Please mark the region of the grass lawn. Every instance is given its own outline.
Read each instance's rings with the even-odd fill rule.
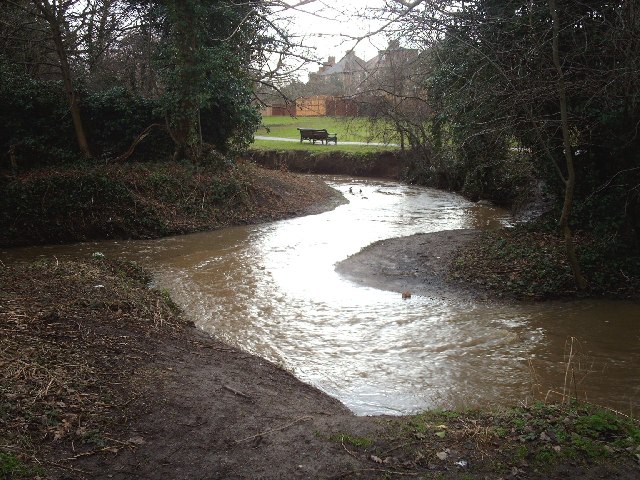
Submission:
[[[363,153],[385,151],[395,149],[398,147],[366,145],[346,145],[338,142],[338,145],[330,144],[325,146],[319,142],[315,144],[306,141],[302,143],[298,142],[294,142],[271,140],[255,140],[250,148],[256,150],[301,150],[322,153],[336,151],[344,152]]]
[[[255,134],[258,136],[298,139],[301,137],[297,128],[304,128],[325,129],[330,133],[336,133],[338,136],[338,147],[343,150],[339,142],[366,142],[383,143],[383,140],[370,131],[369,125],[366,119],[354,117],[301,117],[279,116],[273,116],[269,117],[263,117],[263,124]],[[286,149],[294,148],[293,146]]]

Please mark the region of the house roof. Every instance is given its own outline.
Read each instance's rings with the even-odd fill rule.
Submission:
[[[341,60],[334,65],[330,67],[319,73],[319,75],[324,76],[335,74],[344,73],[363,71],[365,66],[366,62],[357,56],[353,51],[349,51]]]
[[[377,55],[366,62],[364,66],[369,73],[375,72],[379,68],[392,67],[393,63],[398,62],[402,63],[413,62],[419,55],[418,49],[409,49],[393,45],[393,48],[387,48],[389,49],[379,51]]]

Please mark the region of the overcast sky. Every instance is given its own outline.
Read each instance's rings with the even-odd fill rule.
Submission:
[[[278,15],[282,17],[291,17],[293,23],[289,28],[292,33],[300,37],[304,37],[304,44],[314,48],[313,53],[322,60],[326,60],[328,56],[335,56],[337,61],[345,55],[346,51],[355,47],[355,53],[364,60],[368,60],[376,55],[378,51],[386,47],[388,41],[383,34],[357,43],[349,37],[358,37],[381,27],[381,22],[369,21],[357,15],[368,9],[384,7],[384,0],[374,0],[370,1],[358,0],[353,1],[325,0],[317,0],[295,9],[286,10]],[[318,64],[307,66],[306,71],[317,71]],[[292,5],[298,4],[300,0],[285,0],[287,4]],[[306,75],[302,75],[302,80],[306,82]]]

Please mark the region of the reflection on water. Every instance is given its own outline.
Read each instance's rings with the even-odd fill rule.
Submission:
[[[231,343],[283,365],[300,377],[340,399],[358,414],[409,412],[432,407],[475,406],[516,403],[528,398],[533,389],[543,393],[563,385],[567,338],[578,337],[574,349],[581,354],[571,359],[579,392],[588,392],[589,399],[627,410],[640,402],[640,305],[621,302],[563,302],[506,306],[472,305],[416,296],[403,302],[398,294],[360,286],[339,277],[333,265],[376,240],[416,233],[462,228],[494,228],[509,222],[506,213],[491,207],[473,205],[455,194],[381,181],[332,178],[328,181],[345,194],[350,203],[324,214],[259,225],[150,241],[110,242],[3,252],[4,259],[37,255],[85,255],[97,250],[139,261],[156,272],[156,284],[167,289],[203,329]]]

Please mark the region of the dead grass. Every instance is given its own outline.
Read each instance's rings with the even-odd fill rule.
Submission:
[[[566,255],[563,239],[558,233],[534,229],[526,225],[492,232],[483,232],[473,242],[457,252],[451,266],[450,276],[452,280],[489,292],[494,296],[530,300],[543,300],[551,298],[582,297],[597,297],[637,299],[640,291],[640,258],[637,251],[620,239],[583,232],[577,232],[574,239],[581,267],[588,281],[588,289],[583,292],[577,291]]]
[[[153,238],[284,218],[301,214],[333,200],[337,193],[320,180],[280,171],[269,171],[247,162],[226,170],[167,162],[161,163],[114,165],[94,165],[84,168],[70,167],[36,170],[22,174],[17,178],[0,177],[0,187],[3,191],[0,201],[0,245],[12,246],[110,239]]]
[[[577,401],[551,405],[542,403],[500,411],[431,412],[403,418],[358,418],[347,416],[335,403],[265,362],[215,343],[188,344],[186,323],[168,297],[146,287],[147,275],[135,265],[98,257],[86,263],[50,261],[12,267],[0,266],[0,478],[91,478],[103,472],[116,472],[115,462],[140,466],[144,478],[167,478],[186,467],[193,478],[203,478],[216,469],[248,467],[233,478],[252,478],[258,467],[267,473],[261,478],[286,478],[299,470],[301,452],[314,461],[313,472],[324,467],[322,478],[465,478],[587,478],[638,479],[640,451],[640,429],[636,420]],[[183,454],[196,457],[175,458],[166,466],[168,452],[189,444]],[[570,365],[575,364],[575,349],[570,349]],[[176,351],[185,353],[184,361],[176,361]],[[240,389],[228,387],[231,378]],[[135,423],[148,412],[143,423]]]
[[[119,437],[121,426],[127,423],[127,406],[138,394],[138,386],[131,382],[137,367],[153,356],[157,337],[171,335],[185,326],[174,305],[158,292],[147,289],[145,274],[134,264],[98,258],[88,263],[50,261],[15,267],[0,267],[0,451],[9,452],[23,462],[32,465],[51,465],[73,470],[68,461],[100,451],[114,452],[132,445],[128,439]],[[67,457],[54,460],[50,452],[64,444],[73,453]]]

